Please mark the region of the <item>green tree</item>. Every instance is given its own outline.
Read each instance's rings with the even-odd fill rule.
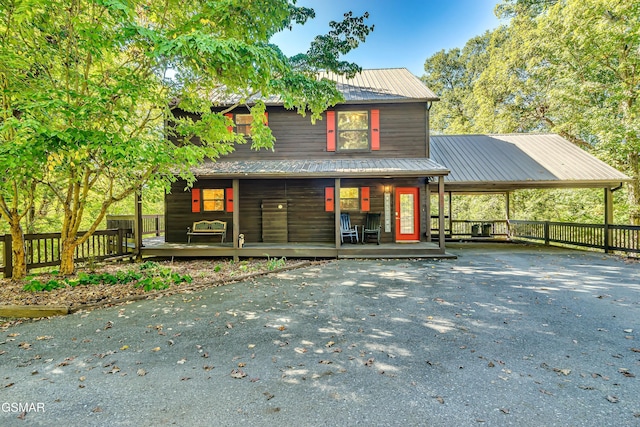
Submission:
[[[640,91],[640,3],[604,0],[505,0],[495,8],[501,17],[510,19],[507,25],[493,32],[489,43],[479,45],[473,39],[468,43],[485,48],[466,58],[454,51],[438,53],[426,61],[427,81],[438,90],[444,102],[453,104],[451,117],[437,110],[434,120],[437,130],[449,133],[453,130],[484,133],[533,132],[554,132],[626,172],[634,181],[627,187],[631,223],[640,224],[640,129],[638,95]],[[434,73],[434,62],[446,72]],[[468,58],[480,58],[479,62],[472,63]],[[451,79],[451,74],[465,78]],[[450,81],[456,81],[457,85],[446,85]]]
[[[308,52],[289,59],[268,42],[273,34],[313,17],[313,10],[295,6],[295,0],[257,2],[252,0],[180,1],[153,2],[142,0],[2,0],[0,30],[10,42],[0,47],[0,82],[10,98],[2,106],[0,170],[8,170],[15,183],[2,186],[2,198],[16,205],[1,211],[10,224],[18,224],[34,203],[22,193],[39,185],[55,196],[62,209],[61,275],[74,272],[73,251],[95,231],[111,205],[131,195],[143,185],[166,188],[177,175],[193,183],[190,168],[207,158],[216,159],[234,150],[234,145],[247,142],[243,136],[226,130],[232,124],[223,112],[211,113],[210,93],[217,90],[239,95],[237,106],[256,94],[266,97],[277,94],[283,97],[286,106],[317,119],[322,111],[341,100],[334,83],[314,77],[319,68],[352,75],[359,67],[338,58],[359,45],[373,28],[365,24],[366,15],[358,18],[347,12],[342,22],[332,22],[329,34],[315,38]],[[263,120],[265,105],[260,101],[250,108],[254,118],[251,144],[256,149],[273,147],[274,139]],[[101,205],[84,234],[78,234],[91,199]],[[198,116],[198,120],[172,116],[169,100]],[[164,123],[173,123],[173,143],[165,136]],[[29,165],[33,173],[20,175],[23,165]],[[194,136],[202,142],[196,146],[190,142]],[[13,271],[16,277],[24,276],[24,271]]]
[[[460,134],[477,132],[476,117],[478,102],[473,92],[475,84],[488,65],[492,47],[502,42],[503,34],[503,29],[498,29],[469,40],[461,51],[457,48],[447,51],[441,50],[425,61],[425,73],[422,78],[426,85],[436,92],[441,100],[433,106],[430,124],[434,132],[446,134]]]
[[[629,174],[633,180],[628,189],[632,222],[640,225],[640,132],[638,95],[640,91],[640,4],[636,2],[613,2],[606,0],[521,1],[515,2],[515,12],[509,27],[511,44],[496,59],[483,77],[490,81],[486,87],[502,87],[516,95],[513,103],[503,103],[499,109],[525,130],[540,129],[558,133],[576,144],[593,151]]]

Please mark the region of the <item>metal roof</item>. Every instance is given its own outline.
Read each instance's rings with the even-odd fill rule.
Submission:
[[[336,81],[338,90],[343,94],[346,102],[393,101],[435,101],[439,100],[438,96],[425,85],[420,79],[404,68],[392,68],[388,69],[367,69],[357,74],[351,79],[331,73],[319,73],[319,77]]]
[[[507,134],[503,135],[479,135],[431,136],[430,155],[435,162],[445,165],[451,170],[445,184],[452,189],[472,191],[479,190],[507,190],[520,188],[587,187],[595,188],[615,186],[630,178],[556,134]]]
[[[380,102],[423,102],[439,100],[438,96],[425,85],[420,79],[404,68],[390,68],[386,69],[371,69],[363,70],[350,79],[333,73],[323,72],[318,73],[318,78],[325,78],[337,82],[337,88],[345,98],[345,103]],[[233,105],[241,101],[241,95],[227,93],[226,86],[221,86],[210,94],[211,101],[217,105]],[[265,99],[259,93],[244,102],[251,104],[261,98],[268,105],[284,105],[281,96],[271,96]]]
[[[450,172],[446,168],[427,158],[390,158],[386,159],[342,159],[320,160],[265,160],[243,161],[222,161],[214,162],[208,161],[201,166],[191,169],[198,178],[297,178],[360,178],[383,177],[414,177],[443,176]]]

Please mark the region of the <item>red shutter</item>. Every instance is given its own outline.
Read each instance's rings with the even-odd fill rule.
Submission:
[[[379,122],[379,118],[380,114],[379,110],[371,110],[371,150],[380,150],[380,134],[379,129],[380,127]]]
[[[201,193],[200,189],[195,189],[195,188],[191,190],[192,204],[192,212],[195,213],[199,213],[201,205],[200,200],[200,195]]]
[[[225,202],[226,208],[226,212],[233,212],[234,206],[233,192],[233,188],[226,188],[225,191],[225,196],[226,204]]]
[[[370,188],[368,187],[361,187],[360,190],[360,201],[361,211],[366,212],[370,211]]]
[[[334,202],[334,187],[326,187],[325,190],[325,211],[328,212],[333,212],[334,210],[335,203]]]
[[[327,111],[326,115],[327,125],[327,152],[336,152],[336,143],[335,120],[335,111]]]
[[[233,121],[233,114],[231,113],[227,113],[223,115]],[[233,126],[228,126],[227,128],[230,133],[234,132],[233,131]]]

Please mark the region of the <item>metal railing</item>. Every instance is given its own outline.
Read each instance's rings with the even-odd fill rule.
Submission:
[[[96,230],[88,240],[76,248],[74,257],[75,261],[101,260],[124,255],[128,252],[127,237],[129,230],[125,229]],[[61,233],[43,233],[39,234],[24,234],[27,270],[50,266],[60,265],[61,239]],[[0,235],[0,258],[1,262],[0,269],[5,278],[10,278],[12,274],[13,263],[12,254],[12,238],[10,234]]]

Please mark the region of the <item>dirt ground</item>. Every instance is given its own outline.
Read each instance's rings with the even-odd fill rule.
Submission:
[[[120,272],[139,272],[142,264],[126,262],[112,262],[95,265],[81,265],[73,276],[64,279],[53,272],[30,274],[26,279],[17,281],[8,279],[0,279],[0,305],[65,305],[73,308],[86,305],[115,302],[145,295],[157,294],[157,291],[146,291],[135,283],[125,284],[107,284],[68,286],[54,290],[33,292],[23,288],[33,280],[45,283],[51,280],[76,280],[81,273],[97,274],[108,273],[114,275]],[[169,294],[188,290],[219,286],[251,276],[290,267],[301,263],[301,261],[283,259],[252,259],[235,262],[231,260],[209,259],[199,259],[168,261],[153,261],[161,268],[165,267],[182,276],[191,276],[191,281],[171,285],[167,290],[161,290],[162,294]]]

